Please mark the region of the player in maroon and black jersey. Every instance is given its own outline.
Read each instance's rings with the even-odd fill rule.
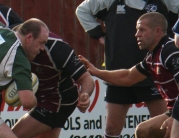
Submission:
[[[157,138],[161,137],[170,138],[171,125],[173,120],[170,113],[173,109],[174,104],[179,93],[178,87],[179,81],[179,49],[175,47],[174,41],[169,38],[166,33],[167,27],[167,22],[164,16],[157,12],[150,12],[152,13],[147,13],[143,15],[138,19],[136,27],[137,31],[135,35],[137,39],[139,48],[142,50],[147,50],[149,51],[144,60],[138,64],[129,69],[122,69],[110,71],[104,70],[100,70],[96,68],[86,59],[82,56],[79,56],[80,60],[85,63],[88,70],[91,74],[100,78],[109,83],[120,86],[130,86],[135,84],[143,80],[149,76],[152,76],[154,82],[162,96],[166,101],[168,109],[168,112],[157,116],[150,119],[141,123],[137,126],[135,134],[137,138],[156,137]],[[156,107],[157,111],[160,107]],[[105,138],[113,138],[108,136]]]
[[[67,119],[72,114],[76,107],[82,112],[86,111],[90,104],[90,100],[89,98],[93,91],[94,87],[94,82],[92,78],[84,66],[75,54],[73,49],[56,34],[50,33],[49,36],[47,44],[46,42],[45,50],[40,53],[31,64],[32,72],[38,76],[39,80],[39,87],[36,93],[37,101],[37,107],[33,108],[25,115],[18,121],[12,129],[15,134],[20,138],[30,138],[34,137],[39,138],[58,138],[61,130],[64,126]],[[80,87],[80,89],[77,88]]]
[[[179,130],[178,132],[179,124],[179,98],[176,99],[176,100],[172,114],[172,116],[174,119],[172,128],[171,133],[171,138],[178,138],[179,136]],[[175,44],[178,49],[179,47],[179,18],[173,28],[173,32],[175,33]]]
[[[0,22],[1,22],[6,26],[10,28],[12,28],[17,25],[22,23],[23,22],[22,20],[16,12],[11,8],[5,5],[1,4],[0,5]]]

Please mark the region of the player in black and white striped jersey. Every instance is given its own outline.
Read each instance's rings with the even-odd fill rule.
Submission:
[[[75,54],[73,49],[69,45],[69,44],[63,41],[60,37],[53,33],[49,34],[48,42],[46,43],[45,50],[40,53],[31,64],[32,72],[36,74],[39,79],[39,87],[36,93],[37,101],[37,106],[29,111],[29,113],[22,117],[12,129],[15,134],[20,138],[31,138],[35,136],[38,138],[50,138],[48,137],[58,138],[62,127],[63,128],[66,121],[71,114],[72,114],[77,106],[81,112],[85,112],[88,107],[89,107],[90,103],[90,95],[92,94],[94,87],[94,82],[90,75],[86,70],[84,66]],[[81,86],[79,91],[77,85]]]

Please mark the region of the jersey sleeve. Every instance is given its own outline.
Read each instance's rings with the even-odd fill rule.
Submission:
[[[145,60],[143,60],[143,61],[137,64],[136,67],[139,72],[148,77],[150,76],[150,74]]]
[[[172,29],[175,34],[179,36],[179,18],[175,24]]]
[[[66,43],[61,42],[57,42],[51,51],[51,55],[53,59],[53,61],[54,61],[57,68],[57,69],[61,70],[66,73],[68,73],[68,75],[76,81],[76,79],[77,81],[79,77],[80,78],[83,73],[87,71],[86,70],[84,66],[75,54],[73,49]]]
[[[179,49],[175,47],[177,46],[174,45],[174,42],[172,42],[166,46],[165,47],[162,51],[162,61],[165,67],[172,73],[175,78],[175,79],[178,83],[179,79]]]
[[[32,82],[31,77],[31,73],[30,69],[31,71],[30,63],[26,57],[24,52],[22,48],[23,47],[18,47],[18,48],[14,62],[12,72],[12,77],[16,84],[17,88],[17,90],[32,90]]]
[[[175,13],[178,13],[179,15],[179,0],[162,0],[166,5],[168,9],[169,10]]]
[[[90,36],[91,37],[95,39],[99,39],[100,37],[104,36],[104,34],[102,30],[101,25],[99,22],[97,22],[96,18],[99,18],[97,17],[100,13],[101,12],[107,12],[112,4],[113,4],[114,0],[95,0],[89,1],[90,0],[85,0],[77,7],[76,12],[76,14],[79,21],[84,29],[86,33],[87,31]]]

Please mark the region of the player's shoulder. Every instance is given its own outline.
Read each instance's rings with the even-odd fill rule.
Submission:
[[[52,32],[49,33],[49,38],[63,39],[60,37],[60,36]]]
[[[5,16],[7,15],[10,10],[11,12],[11,8],[3,4],[0,4],[0,11],[4,17]]]
[[[11,8],[3,4],[0,4],[0,10],[2,10],[6,9],[7,10]]]
[[[52,32],[49,33],[48,42],[46,43],[50,43],[51,41],[51,43],[58,42],[58,41],[64,43],[68,43],[66,42],[62,39],[63,38],[58,35]]]
[[[163,48],[161,54],[162,60],[165,61],[166,60],[173,55],[179,54],[179,49],[176,47],[173,39],[169,38],[163,45]]]
[[[173,38],[168,38],[163,45],[163,47],[162,51],[164,54],[168,53],[169,54],[179,50],[175,45],[174,40]]]
[[[58,35],[52,32],[50,32],[49,35],[48,40],[46,44],[47,47],[51,49],[53,48],[51,47],[55,48],[53,47],[70,47],[68,43],[62,39],[63,38]]]

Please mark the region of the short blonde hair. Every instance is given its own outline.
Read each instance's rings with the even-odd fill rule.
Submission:
[[[165,17],[161,13],[157,12],[150,12],[145,14],[144,14],[137,20],[139,21],[145,19],[149,20],[148,21],[148,26],[152,28],[159,27],[161,27],[162,30],[165,34],[167,32],[168,24],[168,23]]]

